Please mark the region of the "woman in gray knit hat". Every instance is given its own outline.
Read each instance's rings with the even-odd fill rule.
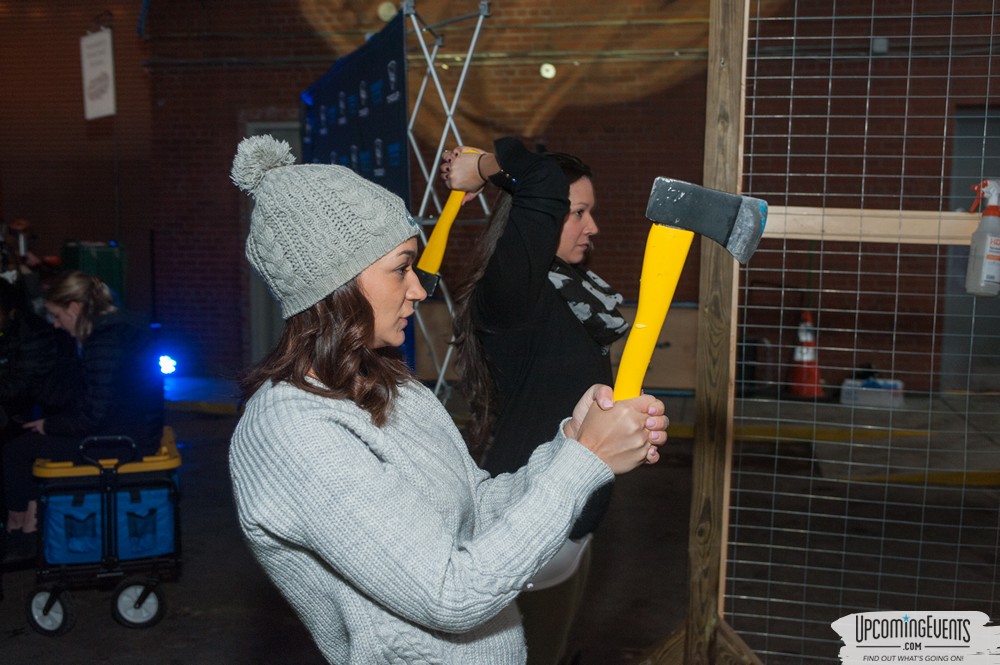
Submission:
[[[242,531],[264,569],[298,613],[329,662],[339,664],[386,663],[523,664],[527,653],[514,599],[536,571],[556,553],[590,493],[614,476],[658,459],[657,447],[666,441],[664,404],[648,395],[613,405],[609,386],[593,386],[522,470],[492,479],[475,464],[449,414],[431,392],[414,378],[397,351],[415,304],[427,296],[413,270],[417,252],[416,227],[399,198],[345,168],[329,165],[294,165],[288,145],[268,137],[254,137],[241,142],[231,171],[234,182],[255,199],[246,255],[280,305],[287,325],[277,346],[242,382],[247,405],[232,438],[230,469]],[[487,176],[500,166],[484,158],[482,167]]]

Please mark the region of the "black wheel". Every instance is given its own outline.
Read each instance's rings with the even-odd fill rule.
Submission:
[[[136,579],[126,579],[117,585],[112,598],[112,616],[121,625],[131,628],[146,628],[154,625],[162,619],[166,610],[165,598],[155,583]]]
[[[76,617],[72,607],[72,599],[68,591],[61,591],[50,588],[38,588],[29,596],[26,608],[28,624],[38,633],[48,636],[59,636],[69,631],[75,623]]]

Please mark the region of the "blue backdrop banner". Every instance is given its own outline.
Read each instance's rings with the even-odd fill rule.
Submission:
[[[406,70],[404,19],[401,11],[380,31],[354,52],[337,60],[321,78],[301,94],[303,162],[337,164],[348,167],[400,196],[409,209],[410,203],[410,181],[408,164]]]
[[[406,71],[404,17],[400,11],[385,27],[354,52],[337,60],[324,75],[300,95],[303,162],[344,165],[401,197],[406,207],[410,208],[410,178],[408,161]],[[405,328],[406,336],[402,350],[405,360],[411,367],[415,367],[414,326]]]

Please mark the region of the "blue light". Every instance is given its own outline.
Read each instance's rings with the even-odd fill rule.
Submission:
[[[160,370],[162,374],[171,374],[176,371],[176,361],[167,355],[162,355],[159,359]]]

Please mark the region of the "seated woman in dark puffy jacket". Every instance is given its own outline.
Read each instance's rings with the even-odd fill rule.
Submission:
[[[83,371],[83,391],[71,407],[56,414],[25,423],[22,428],[29,431],[6,444],[3,452],[5,493],[8,510],[7,531],[21,530],[28,534],[37,528],[35,516],[37,490],[30,470],[35,458],[78,461],[79,441],[90,436],[105,435],[128,436],[135,442],[139,456],[155,452],[162,434],[163,420],[163,380],[158,371],[148,327],[139,324],[115,306],[110,290],[99,278],[73,271],[55,281],[46,294],[46,305],[56,328],[65,330],[76,340]]]

